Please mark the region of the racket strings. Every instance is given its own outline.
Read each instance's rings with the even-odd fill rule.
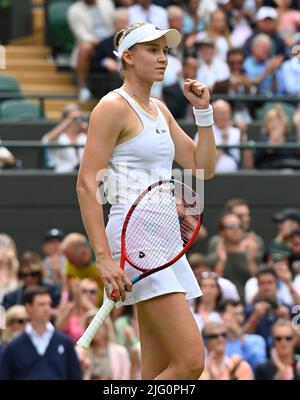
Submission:
[[[129,220],[126,231],[125,242],[126,253],[128,258],[139,268],[143,270],[153,269],[163,265],[174,258],[189,242],[197,226],[200,213],[200,207],[195,200],[195,194],[191,189],[187,192],[187,188],[172,182],[162,188],[156,187],[145,195],[136,206]]]

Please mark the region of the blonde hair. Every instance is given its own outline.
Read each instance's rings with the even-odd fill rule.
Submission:
[[[275,119],[276,119],[283,125],[284,129],[284,134],[288,134],[290,132],[291,126],[287,115],[279,104],[266,113],[265,117],[263,121],[262,129],[262,133],[269,134],[268,130],[268,126],[271,121]]]
[[[4,343],[9,343],[12,338],[12,333],[10,330],[10,325],[14,319],[22,318],[27,319],[28,319],[28,315],[25,306],[21,305],[15,305],[11,307],[6,311],[6,328],[3,332],[2,338]]]
[[[117,32],[114,38],[114,47],[117,52],[120,44],[129,33],[142,26],[148,24],[146,23],[135,23],[131,24],[125,28]],[[126,64],[122,56],[121,63],[120,74],[122,79],[124,80],[125,76],[124,72],[126,69]],[[133,50],[135,45],[133,45],[127,50]]]

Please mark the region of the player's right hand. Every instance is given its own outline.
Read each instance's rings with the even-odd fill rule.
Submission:
[[[111,294],[110,290],[113,289],[117,301],[125,301],[126,295],[126,291],[131,292],[132,290],[132,284],[130,280],[119,266],[113,259],[109,258],[103,258],[100,260],[96,260],[96,264],[100,272],[100,276],[104,285],[105,290],[108,298],[110,298]]]

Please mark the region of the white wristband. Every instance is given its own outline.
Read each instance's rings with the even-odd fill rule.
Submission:
[[[206,109],[197,109],[193,107],[193,112],[195,117],[196,125],[202,127],[206,127],[211,126],[214,124],[213,113],[213,109],[211,105],[208,105],[210,106]]]

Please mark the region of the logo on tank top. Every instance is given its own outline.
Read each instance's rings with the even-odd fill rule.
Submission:
[[[166,130],[164,129],[158,130],[160,129],[156,129],[155,133],[156,131],[156,134],[165,134],[166,132]]]

